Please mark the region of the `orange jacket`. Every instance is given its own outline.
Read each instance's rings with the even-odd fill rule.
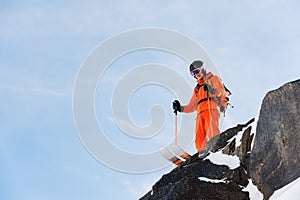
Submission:
[[[205,76],[205,77],[199,80],[197,85],[194,89],[194,91],[189,103],[185,106],[183,106],[183,112],[188,113],[193,112],[197,110],[198,112],[199,113],[205,110],[212,109],[219,109],[220,104],[221,106],[225,107],[227,106],[228,98],[223,84],[220,78],[219,77],[214,75],[210,72]]]

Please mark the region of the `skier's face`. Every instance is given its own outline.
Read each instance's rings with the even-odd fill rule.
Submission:
[[[196,75],[194,76],[198,79],[204,78],[203,77],[203,73],[202,72]]]

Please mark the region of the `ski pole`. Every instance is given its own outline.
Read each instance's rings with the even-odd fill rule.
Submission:
[[[177,145],[178,135],[178,120],[177,111],[173,112],[175,113],[175,145]]]

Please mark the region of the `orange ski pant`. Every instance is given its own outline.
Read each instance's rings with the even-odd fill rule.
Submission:
[[[206,149],[206,145],[207,141],[220,133],[219,124],[220,113],[218,109],[209,109],[203,111],[198,114],[196,124],[196,132],[195,143],[197,151],[199,152],[202,150]]]

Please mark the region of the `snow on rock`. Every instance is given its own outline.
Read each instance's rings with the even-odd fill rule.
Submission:
[[[278,190],[274,192],[274,193],[270,198],[270,200],[285,200],[300,199],[299,193],[300,187],[300,176],[299,178],[289,184]]]
[[[216,153],[212,153],[205,159],[208,159],[213,163],[217,165],[227,165],[230,169],[234,169],[240,166],[240,161],[238,157],[239,156],[234,156],[223,154],[222,152],[218,152]]]
[[[235,146],[237,147],[241,145],[242,135],[243,137],[243,131],[241,131],[234,137],[236,140],[236,145]]]
[[[226,181],[222,179],[223,180],[215,179],[210,179],[206,177],[198,177],[199,180],[202,181],[214,183],[226,183]]]
[[[256,117],[254,122],[251,124],[252,130],[253,134],[254,132],[254,138],[256,134],[257,123],[259,118],[260,117]],[[252,142],[251,145],[251,149],[252,151],[253,147],[254,142]]]
[[[252,132],[255,136],[256,130],[258,117],[254,118],[253,122],[246,127],[244,128],[235,135],[237,136],[235,136],[227,142],[230,142],[234,140],[234,138],[236,142],[235,147],[236,148],[237,148],[242,145],[242,139],[246,129],[250,127],[251,127],[251,131],[252,129],[251,134]],[[253,145],[253,143],[250,144]],[[252,145],[251,148],[252,150]]]
[[[261,200],[263,199],[263,195],[252,182],[251,178],[249,181],[249,183],[246,188],[245,188],[241,191],[249,192],[249,196],[251,200]]]

